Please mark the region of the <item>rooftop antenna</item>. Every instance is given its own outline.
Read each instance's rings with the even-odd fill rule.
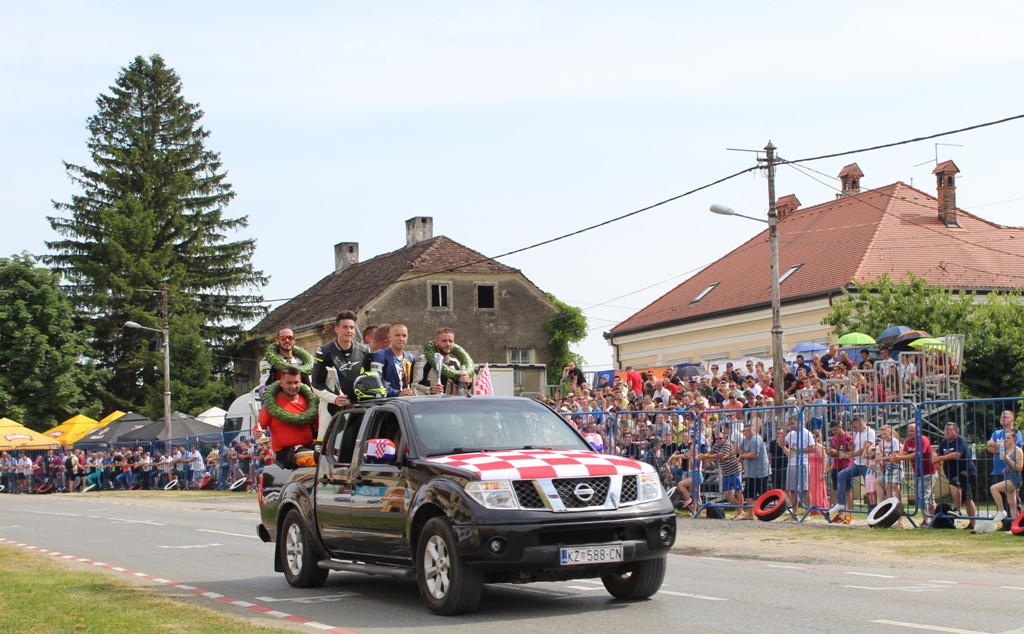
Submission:
[[[957,144],[943,143],[937,142],[934,144],[935,154],[934,159],[930,160],[914,165],[914,167],[919,167],[931,163],[938,164],[938,146],[959,147],[965,147],[961,144]]]

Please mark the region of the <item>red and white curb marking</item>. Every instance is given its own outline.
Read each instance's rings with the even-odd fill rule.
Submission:
[[[0,544],[5,544],[20,547],[26,550],[48,555],[59,559],[88,564],[123,574],[172,587],[235,606],[245,608],[269,617],[273,617],[313,628],[320,631],[338,634],[356,634],[350,630],[335,627],[245,601],[236,599],[211,591],[157,577],[144,573],[130,570],[108,564],[57,552],[6,539],[0,537]]]

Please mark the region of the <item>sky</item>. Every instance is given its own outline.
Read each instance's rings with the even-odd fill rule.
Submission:
[[[262,2],[258,1],[96,2],[0,0],[0,257],[22,252],[45,255],[53,201],[67,202],[77,191],[62,163],[88,164],[86,120],[134,56],[160,54],[181,78],[185,99],[202,107],[208,149],[219,152],[236,196],[226,213],[250,222],[235,238],[256,238],[255,266],[271,277],[263,297],[274,300],[295,296],[334,269],[333,244],[358,241],[362,260],[405,246],[404,221],[415,216],[433,216],[435,231],[489,256],[503,254],[647,207],[755,165],[756,151],[772,141],[782,158],[793,160],[891,143],[1024,114],[1021,35],[1024,2],[899,2],[609,2],[594,0],[531,2]],[[547,292],[583,310],[591,330],[576,348],[591,370],[611,367],[611,351],[602,334],[763,229],[761,223],[709,214],[712,202],[762,217],[769,203],[764,173],[753,172],[617,222],[502,259]],[[902,181],[934,196],[934,160],[954,160],[960,169],[957,206],[999,224],[1021,225],[1024,119],[899,147],[778,168],[776,195],[796,194],[805,208],[834,198],[842,166],[857,161],[865,189]]]

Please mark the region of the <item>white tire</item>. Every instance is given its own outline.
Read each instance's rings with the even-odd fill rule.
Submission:
[[[179,479],[173,479],[165,485],[164,490],[169,491],[179,488]]]

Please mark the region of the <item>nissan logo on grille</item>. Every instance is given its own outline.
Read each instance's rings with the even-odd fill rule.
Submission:
[[[580,483],[575,486],[573,492],[576,498],[583,502],[587,502],[592,499],[595,493],[594,489],[588,483]]]

